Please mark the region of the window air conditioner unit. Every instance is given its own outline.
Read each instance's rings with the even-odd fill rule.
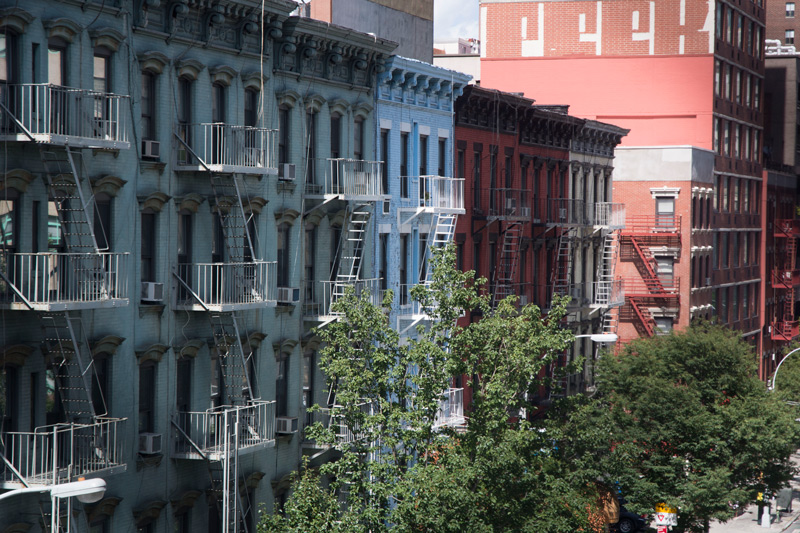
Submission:
[[[162,435],[155,433],[139,433],[139,448],[138,453],[146,455],[160,454],[162,451]]]
[[[293,434],[298,432],[298,418],[294,417],[276,417],[276,432],[279,434]]]
[[[296,304],[300,300],[299,294],[300,288],[282,287],[277,287],[277,302],[284,304]]]
[[[567,219],[567,208],[562,208],[559,208],[559,220],[562,221],[566,221]]]
[[[159,303],[163,302],[163,283],[147,282],[142,282],[141,287],[141,295],[140,300],[144,303]]]
[[[522,207],[521,206],[520,211],[521,216],[526,217],[526,218],[531,216],[531,211],[530,207]]]
[[[158,141],[148,140],[142,140],[142,157],[150,159],[160,159],[160,144]]]
[[[284,163],[281,169],[281,173],[279,179],[283,181],[294,181],[296,178],[296,167],[294,164],[290,164]]]

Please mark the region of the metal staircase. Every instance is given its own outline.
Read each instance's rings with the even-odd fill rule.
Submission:
[[[221,174],[211,172],[211,182],[222,227],[229,261],[234,263],[251,261],[255,258],[253,242],[256,236],[250,234],[252,214],[247,214],[244,207],[249,203],[245,185],[236,174]]]
[[[88,350],[88,345],[80,319],[71,317],[69,313],[44,314],[40,317],[43,330],[44,351],[47,364],[57,369],[54,373],[63,411],[67,422],[87,424],[93,422],[96,415],[92,399],[92,385],[93,369],[91,355]]]
[[[578,231],[574,226],[563,229],[559,237],[557,252],[552,277],[553,296],[565,296],[570,294],[570,284],[572,277],[572,262],[573,264],[572,243]]]
[[[225,389],[224,405],[245,405],[252,397],[252,390],[250,378],[248,371],[250,356],[245,356],[238,323],[236,313],[209,314],[216,351],[219,355],[223,381]]]
[[[455,232],[457,220],[457,214],[451,213],[439,213],[435,215],[435,220],[431,227],[433,228],[429,235],[433,234],[434,238],[430,245],[430,249],[443,247],[448,245],[453,239]],[[425,262],[426,266],[425,277],[425,283],[429,283],[433,281],[433,265],[429,258]],[[429,249],[426,253],[431,254]]]
[[[796,287],[800,281],[800,274],[797,270],[796,260],[798,231],[795,220],[791,219],[776,220],[774,233],[776,252],[776,258],[772,278],[772,287],[775,293],[775,315],[772,320],[771,329],[771,339],[779,341],[790,342],[800,334],[800,329],[795,312],[795,299]]]
[[[346,229],[342,233],[341,241],[339,246],[340,254],[338,265],[338,270],[335,274],[335,284],[332,294],[332,302],[344,295],[346,287],[354,284],[360,277],[368,225],[372,214],[368,209],[369,204],[357,204],[348,208],[346,219]]]
[[[596,305],[605,307],[611,305],[612,301],[612,293],[614,285],[615,268],[619,247],[619,241],[617,232],[609,232],[604,237],[603,247],[601,259],[598,265],[596,274],[597,286],[594,297]]]
[[[511,222],[506,228],[503,234],[503,241],[500,250],[500,257],[494,273],[494,283],[493,306],[496,306],[501,300],[514,293],[513,283],[516,276],[516,271],[518,267],[520,247],[523,229],[521,222]]]

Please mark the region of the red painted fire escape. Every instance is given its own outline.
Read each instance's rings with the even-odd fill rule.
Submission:
[[[800,273],[796,268],[796,259],[797,237],[800,232],[799,221],[792,219],[777,219],[775,225],[775,262],[771,278],[772,287],[774,291],[775,303],[775,313],[771,326],[771,340],[789,342],[800,333],[794,310],[795,289],[800,283]]]
[[[655,335],[657,330],[656,322],[649,309],[651,307],[662,307],[677,308],[679,304],[680,280],[675,277],[668,277],[659,273],[658,265],[651,251],[651,247],[680,247],[681,216],[666,215],[646,216],[632,215],[627,217],[626,226],[621,233],[621,239],[623,258],[635,262],[640,277],[624,280],[626,305],[620,310],[622,320],[632,321],[641,335],[651,337]]]

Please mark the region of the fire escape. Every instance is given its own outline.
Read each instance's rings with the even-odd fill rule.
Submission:
[[[319,322],[321,327],[339,319],[342,314],[333,310],[333,304],[345,295],[347,289],[352,287],[359,296],[365,291],[369,293],[372,303],[380,305],[379,279],[362,279],[362,268],[364,261],[369,225],[377,203],[384,200],[381,182],[381,162],[335,158],[327,160],[327,171],[324,182],[321,186],[310,182],[306,184],[307,190],[306,199],[313,204],[305,216],[319,209],[332,208],[344,211],[344,219],[329,281],[314,281],[311,301],[305,304],[304,319],[311,322]]]
[[[57,245],[47,252],[29,253],[3,253],[0,259],[0,282],[6,289],[0,296],[0,308],[36,312],[43,330],[42,349],[46,365],[52,369],[62,408],[63,423],[35,428],[29,432],[11,432],[0,435],[4,452],[0,457],[0,488],[9,489],[59,484],[85,477],[104,476],[126,470],[122,446],[125,420],[108,417],[104,401],[93,401],[92,388],[95,377],[91,347],[85,333],[82,311],[128,306],[127,275],[128,253],[114,253],[99,247],[95,229],[103,226],[96,218],[95,201],[84,161],[84,150],[126,150],[130,148],[127,123],[129,98],[125,96],[45,84],[4,85],[0,98],[0,140],[30,144],[38,147],[47,189],[50,211],[58,220]],[[61,513],[55,503],[51,515],[51,531],[60,528]]]
[[[212,490],[216,496],[222,533],[230,533],[248,530],[244,516],[251,511],[247,497],[239,492],[243,475],[240,459],[259,450],[275,446],[275,402],[258,399],[251,382],[252,352],[242,340],[246,335],[243,312],[276,305],[276,263],[256,259],[255,227],[244,174],[265,175],[278,173],[275,163],[275,131],[262,128],[213,123],[209,124],[181,125],[183,129],[175,134],[178,171],[204,172],[208,175],[215,200],[215,213],[224,243],[224,259],[218,262],[178,264],[173,271],[177,284],[176,309],[205,312],[209,320],[218,367],[219,404],[202,412],[177,412],[172,421],[175,432],[173,458],[206,461],[212,483]]]
[[[679,307],[680,280],[676,277],[662,275],[652,251],[653,247],[675,248],[680,246],[681,217],[677,215],[632,215],[627,217],[626,228],[621,232],[622,259],[634,261],[640,277],[624,280],[626,305],[621,309],[620,319],[632,321],[640,335],[650,337],[656,335],[658,329],[650,308],[657,307],[674,309]]]
[[[443,247],[453,241],[458,214],[465,214],[464,203],[464,179],[430,175],[418,177],[418,195],[412,193],[411,198],[400,200],[401,204],[398,210],[399,224],[401,228],[410,229],[414,225],[422,229],[427,228],[428,239],[426,248],[420,258],[419,272],[420,284],[427,285],[433,281],[433,266],[431,260],[433,249]],[[399,335],[405,335],[419,323],[431,319],[426,311],[408,296],[410,289],[413,285],[402,285],[401,290],[401,305],[397,314]],[[417,178],[402,177],[401,179],[416,180]]]
[[[596,277],[594,283],[594,301],[592,306],[600,309],[602,316],[602,335],[616,335],[618,328],[618,317],[612,310],[624,304],[624,292],[623,281],[615,277],[615,267],[619,255],[621,230],[625,228],[625,205],[617,203],[599,202],[595,204],[593,223],[595,228],[601,230],[603,242],[601,258],[596,267]]]
[[[775,315],[771,324],[771,340],[790,342],[800,334],[800,330],[795,314],[795,289],[800,283],[800,273],[797,269],[796,261],[797,245],[797,236],[800,232],[797,221],[793,219],[778,219],[775,223],[775,263],[771,277],[771,282],[775,297]]]
[[[492,281],[493,290],[492,299],[492,306],[496,307],[502,299],[513,294],[522,297],[516,283],[520,259],[522,238],[524,230],[523,223],[531,220],[531,210],[528,201],[529,190],[505,188],[497,188],[490,191],[491,196],[489,210],[488,223],[496,222],[498,231],[501,241],[498,249]]]
[[[547,199],[546,212],[546,220],[548,227],[553,229],[557,238],[557,244],[553,267],[551,273],[552,296],[569,296],[571,299],[568,308],[581,307],[585,294],[582,285],[573,283],[574,271],[573,265],[574,259],[573,249],[581,227],[588,225],[590,222],[585,212],[585,205],[584,200],[559,198]]]

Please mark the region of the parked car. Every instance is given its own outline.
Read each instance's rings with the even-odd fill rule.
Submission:
[[[627,510],[624,506],[620,505],[620,516],[619,521],[611,526],[612,530],[621,533],[634,533],[638,531],[643,530],[647,527],[647,521],[642,516]]]

